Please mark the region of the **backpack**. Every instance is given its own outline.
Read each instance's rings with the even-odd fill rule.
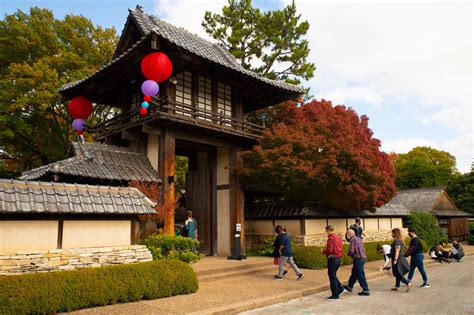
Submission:
[[[188,237],[189,236],[188,231],[188,229],[186,225],[183,225],[181,229],[181,236],[186,237]]]
[[[356,236],[360,238],[361,236],[361,231],[360,227],[356,224],[354,224],[352,225],[348,228],[354,231]]]

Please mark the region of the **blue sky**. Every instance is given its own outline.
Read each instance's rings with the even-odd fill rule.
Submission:
[[[465,172],[469,170],[474,153],[473,135],[472,68],[472,4],[468,2],[436,2],[422,1],[414,3],[406,1],[395,3],[383,0],[378,2],[296,0],[296,5],[303,18],[309,21],[311,26],[307,37],[311,48],[310,60],[316,63],[317,69],[314,78],[304,84],[310,87],[313,95],[318,99],[322,98],[354,108],[358,113],[367,115],[370,119],[370,126],[386,151],[405,152],[418,145],[429,145],[435,148],[448,151],[456,156],[459,171]],[[15,12],[18,8],[26,11],[32,6],[50,8],[59,19],[68,13],[81,14],[89,18],[96,24],[106,27],[114,26],[120,35],[128,13],[127,9],[135,7],[137,2],[127,1],[53,0],[21,1],[2,0],[0,4],[1,15]],[[207,36],[200,25],[205,10],[218,12],[226,0],[147,0],[139,2],[147,12],[187,29],[203,37]],[[279,9],[290,0],[268,1],[260,0],[253,2],[263,10]]]

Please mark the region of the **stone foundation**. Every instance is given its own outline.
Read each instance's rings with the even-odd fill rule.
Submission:
[[[322,247],[326,246],[327,234],[323,233],[324,234],[300,235],[291,235],[292,240],[299,246],[313,246]],[[391,230],[381,230],[379,231],[364,231],[365,235],[364,240],[365,242],[388,241],[392,240],[391,234]],[[269,238],[275,238],[275,236],[254,235],[246,235],[246,250],[255,249],[261,244],[264,239]],[[344,244],[348,242],[345,239],[345,235],[342,233],[337,233],[342,239]],[[406,229],[402,229],[405,235],[407,236]]]
[[[63,249],[56,249],[37,251],[19,251],[14,254],[8,255],[0,255],[0,275],[7,275],[37,272],[44,272],[60,270],[68,270],[99,267],[103,266],[119,264],[126,264],[149,261],[153,260],[149,250],[143,245],[127,245],[125,246],[83,248]]]

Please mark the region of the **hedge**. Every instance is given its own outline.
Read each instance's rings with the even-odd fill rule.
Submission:
[[[0,277],[0,314],[40,314],[65,312],[89,307],[136,301],[143,299],[154,299],[176,295],[194,293],[198,288],[197,278],[191,267],[186,263],[176,260],[162,260],[128,265],[120,265],[69,271],[61,271]]]
[[[295,247],[294,252],[294,258],[295,262],[299,267],[309,269],[323,269],[327,268],[327,257],[321,253],[321,247],[311,246],[303,246],[301,247]],[[379,260],[383,259],[383,254],[377,252],[377,245],[391,244],[391,241],[382,241],[380,242],[364,242],[365,252],[366,250],[367,261],[372,261]],[[352,264],[352,258],[347,255],[348,249],[348,244],[343,244],[343,255],[341,261],[341,265],[347,265]],[[426,243],[422,239],[423,248],[426,253],[429,249]],[[407,238],[406,237],[405,242],[407,248],[411,239]]]
[[[165,259],[165,258],[172,259],[177,259],[189,263],[197,262],[202,256],[195,250],[200,246],[200,242],[187,237],[161,234],[155,234],[141,241],[151,252],[154,260]]]

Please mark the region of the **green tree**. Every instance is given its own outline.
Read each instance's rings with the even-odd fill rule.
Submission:
[[[430,147],[415,147],[412,150],[405,154],[396,155],[393,162],[396,170],[396,183],[398,188],[412,188],[431,187],[445,185],[451,178],[457,174],[456,163],[455,157],[447,152],[434,149]]]
[[[52,11],[35,7],[30,9],[29,14],[19,10],[15,14],[7,15],[0,22],[0,161],[0,171],[5,175],[13,176],[19,172],[64,158],[67,153],[69,141],[75,136],[71,128],[71,119],[68,114],[66,104],[62,102],[58,91],[63,84],[86,77],[111,59],[117,40],[115,29],[103,29],[82,16],[67,15],[63,20],[55,19]],[[104,119],[109,113],[110,109],[97,105],[93,114],[92,120]]]
[[[446,241],[447,239],[439,226],[437,218],[430,213],[424,212],[411,211],[409,216],[407,216],[406,221],[408,228],[415,228],[417,231],[417,235],[423,240],[430,246],[437,245],[439,241]]]
[[[460,210],[474,214],[474,171],[466,174],[460,175],[455,177],[448,182],[446,189],[449,195],[456,205]]]
[[[301,79],[307,80],[313,76],[315,65],[306,60],[310,51],[308,41],[303,38],[309,28],[309,23],[305,21],[300,22],[300,16],[297,12],[294,2],[280,10],[263,12],[253,6],[251,0],[229,0],[228,5],[224,6],[221,15],[206,11],[202,25],[207,33],[226,47],[237,59],[244,68],[254,71],[268,78],[299,84]]]

